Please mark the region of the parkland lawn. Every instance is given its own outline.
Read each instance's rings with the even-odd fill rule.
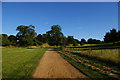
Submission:
[[[48,48],[38,48],[34,49],[22,48],[2,48],[2,78],[32,78],[32,76],[40,60],[45,52]]]

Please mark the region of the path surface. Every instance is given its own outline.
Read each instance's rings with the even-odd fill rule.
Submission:
[[[33,78],[87,78],[87,77],[76,69],[65,60],[59,55],[61,54],[59,54],[55,51],[53,50],[55,49],[48,49],[43,56],[43,57],[40,61],[38,67],[37,67],[35,72],[33,76]]]

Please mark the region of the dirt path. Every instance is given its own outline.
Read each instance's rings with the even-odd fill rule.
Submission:
[[[33,76],[33,78],[87,78],[87,77],[76,69],[65,60],[59,55],[61,54],[59,54],[55,51],[53,50],[55,49],[48,49],[45,53],[43,57],[39,63],[39,64]]]

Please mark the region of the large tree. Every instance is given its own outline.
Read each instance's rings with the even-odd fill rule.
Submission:
[[[68,36],[68,44],[73,44],[74,43],[74,39],[73,36]]]
[[[64,47],[68,45],[68,38],[64,36],[65,37],[62,37],[60,41],[62,42],[60,42],[61,44],[60,45],[64,46]]]
[[[2,41],[2,46],[9,46],[10,45],[10,41],[8,39],[8,35],[6,34],[2,34],[1,36],[0,34]]]
[[[41,34],[39,34],[37,35],[37,39],[39,42],[43,42],[43,38]]]
[[[118,31],[117,33],[116,29],[112,28],[114,29],[110,30],[110,32],[107,32],[104,37],[104,42],[113,42],[118,41]]]
[[[85,39],[83,37],[81,40],[81,43],[85,43],[83,44],[87,43]]]
[[[61,31],[61,27],[58,25],[53,25],[52,27],[51,25],[51,30],[47,32],[46,31],[47,39],[49,40],[47,40],[50,45],[56,45],[57,46],[61,44],[61,41],[60,41],[63,36],[63,33]]]
[[[93,44],[93,42],[92,38],[89,38],[87,41],[88,44]]]
[[[8,38],[10,42],[11,45],[16,46],[17,42],[17,37],[13,35],[10,35]]]
[[[34,43],[35,47],[37,45],[42,45],[43,41],[42,35],[40,34],[38,34],[37,37],[34,38]]]
[[[34,29],[35,29],[35,26],[29,25],[30,26],[21,25],[19,26],[18,26],[16,30],[20,32],[17,33],[17,36],[19,43],[20,46],[29,46],[34,44],[33,39],[36,35],[36,33]]]
[[[42,37],[43,43],[47,43],[48,39],[47,38],[47,34],[43,34]]]
[[[111,36],[109,32],[107,32],[104,37],[104,42],[106,43],[111,42],[110,36]]]
[[[110,30],[111,36],[110,35],[111,39],[111,42],[113,42],[117,41],[117,33],[116,29],[112,28],[114,29]]]

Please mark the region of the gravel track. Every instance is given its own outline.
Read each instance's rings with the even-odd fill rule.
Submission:
[[[33,78],[87,78],[87,76],[86,76],[82,73],[80,72],[65,60],[59,55],[61,54],[59,54],[53,49],[48,49],[43,56],[38,65],[36,69],[34,75],[33,73]]]

